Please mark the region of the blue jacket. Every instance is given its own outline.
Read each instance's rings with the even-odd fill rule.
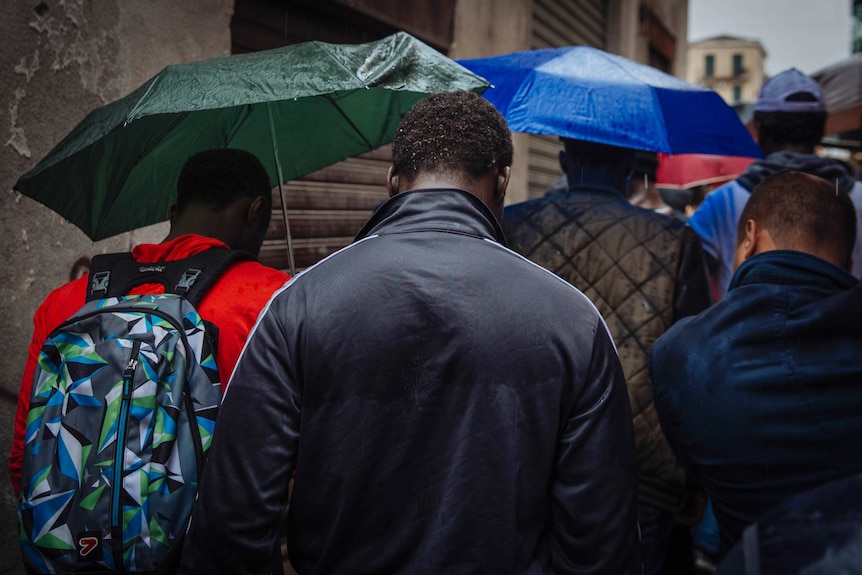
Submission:
[[[655,402],[662,426],[678,458],[701,480],[713,503],[724,550],[740,537],[742,530],[775,504],[826,481],[862,470],[862,416],[862,289],[853,275],[821,259],[797,251],[766,251],[749,259],[737,269],[726,298],[698,316],[681,320],[656,342],[650,359]]]

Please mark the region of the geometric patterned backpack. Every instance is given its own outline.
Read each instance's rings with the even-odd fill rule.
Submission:
[[[176,567],[182,540],[196,495],[204,457],[209,448],[222,392],[216,362],[217,329],[201,318],[195,308],[206,291],[232,262],[252,257],[240,251],[212,249],[182,260],[149,264],[136,263],[128,253],[94,257],[86,305],[50,334],[41,351],[35,374],[27,421],[19,511],[20,540],[27,571],[39,573],[169,573]],[[164,294],[124,296],[136,285],[159,282],[166,288]]]

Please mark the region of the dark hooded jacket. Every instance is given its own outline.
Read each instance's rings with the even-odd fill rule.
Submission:
[[[856,180],[851,167],[843,162],[830,158],[825,158],[812,154],[802,154],[783,151],[774,153],[763,159],[753,162],[737,180],[744,188],[750,192],[760,183],[772,174],[787,170],[799,171],[817,176],[831,182],[836,182],[839,190],[850,193],[855,184]]]
[[[278,521],[285,504],[291,471],[298,469],[288,516],[288,546],[291,562],[300,574],[566,573],[619,575],[640,573],[636,510],[634,441],[624,383],[614,346],[598,312],[578,290],[505,248],[498,221],[474,195],[458,190],[422,190],[402,193],[382,205],[351,245],[300,274],[272,299],[251,336],[225,395],[183,558],[183,573],[266,573]]]
[[[682,462],[700,478],[711,500],[720,531],[722,547],[725,551],[741,536],[743,529],[771,507],[812,487],[862,470],[862,450],[858,449],[862,428],[862,295],[858,281],[845,271],[820,258],[798,251],[774,250],[753,256],[738,267],[726,297],[703,313],[674,325],[653,347],[651,367],[656,407],[669,441]]]

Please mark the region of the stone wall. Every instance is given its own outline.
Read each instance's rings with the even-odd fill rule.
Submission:
[[[32,331],[33,312],[48,292],[80,272],[80,263],[95,253],[125,250],[142,241],[159,241],[167,232],[165,223],[94,243],[79,230],[38,202],[11,192],[17,178],[31,168],[92,109],[127,94],[168,64],[204,59],[230,52],[230,22],[233,0],[151,0],[136,2],[117,0],[18,0],[4,3],[0,34],[5,44],[0,54],[0,268],[3,278],[0,289],[0,347],[4,354],[0,383],[0,451],[3,468],[0,478],[0,573],[23,574],[18,542],[15,501],[4,466],[10,446],[19,384]]]

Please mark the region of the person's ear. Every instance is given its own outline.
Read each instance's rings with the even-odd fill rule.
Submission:
[[[507,189],[510,180],[511,172],[511,168],[508,166],[504,166],[498,173],[496,181],[495,196],[500,206],[502,206],[504,202]]]
[[[757,253],[760,231],[756,221],[749,218],[745,223],[743,233],[737,246],[734,259],[734,270],[749,258]]]
[[[259,227],[260,222],[266,217],[265,210],[270,209],[269,203],[266,198],[259,196],[249,205],[246,214],[246,222],[256,227]]]
[[[386,178],[386,187],[388,194],[390,198],[395,196],[399,191],[400,178],[398,174],[395,170],[394,165],[391,165],[388,170]]]

